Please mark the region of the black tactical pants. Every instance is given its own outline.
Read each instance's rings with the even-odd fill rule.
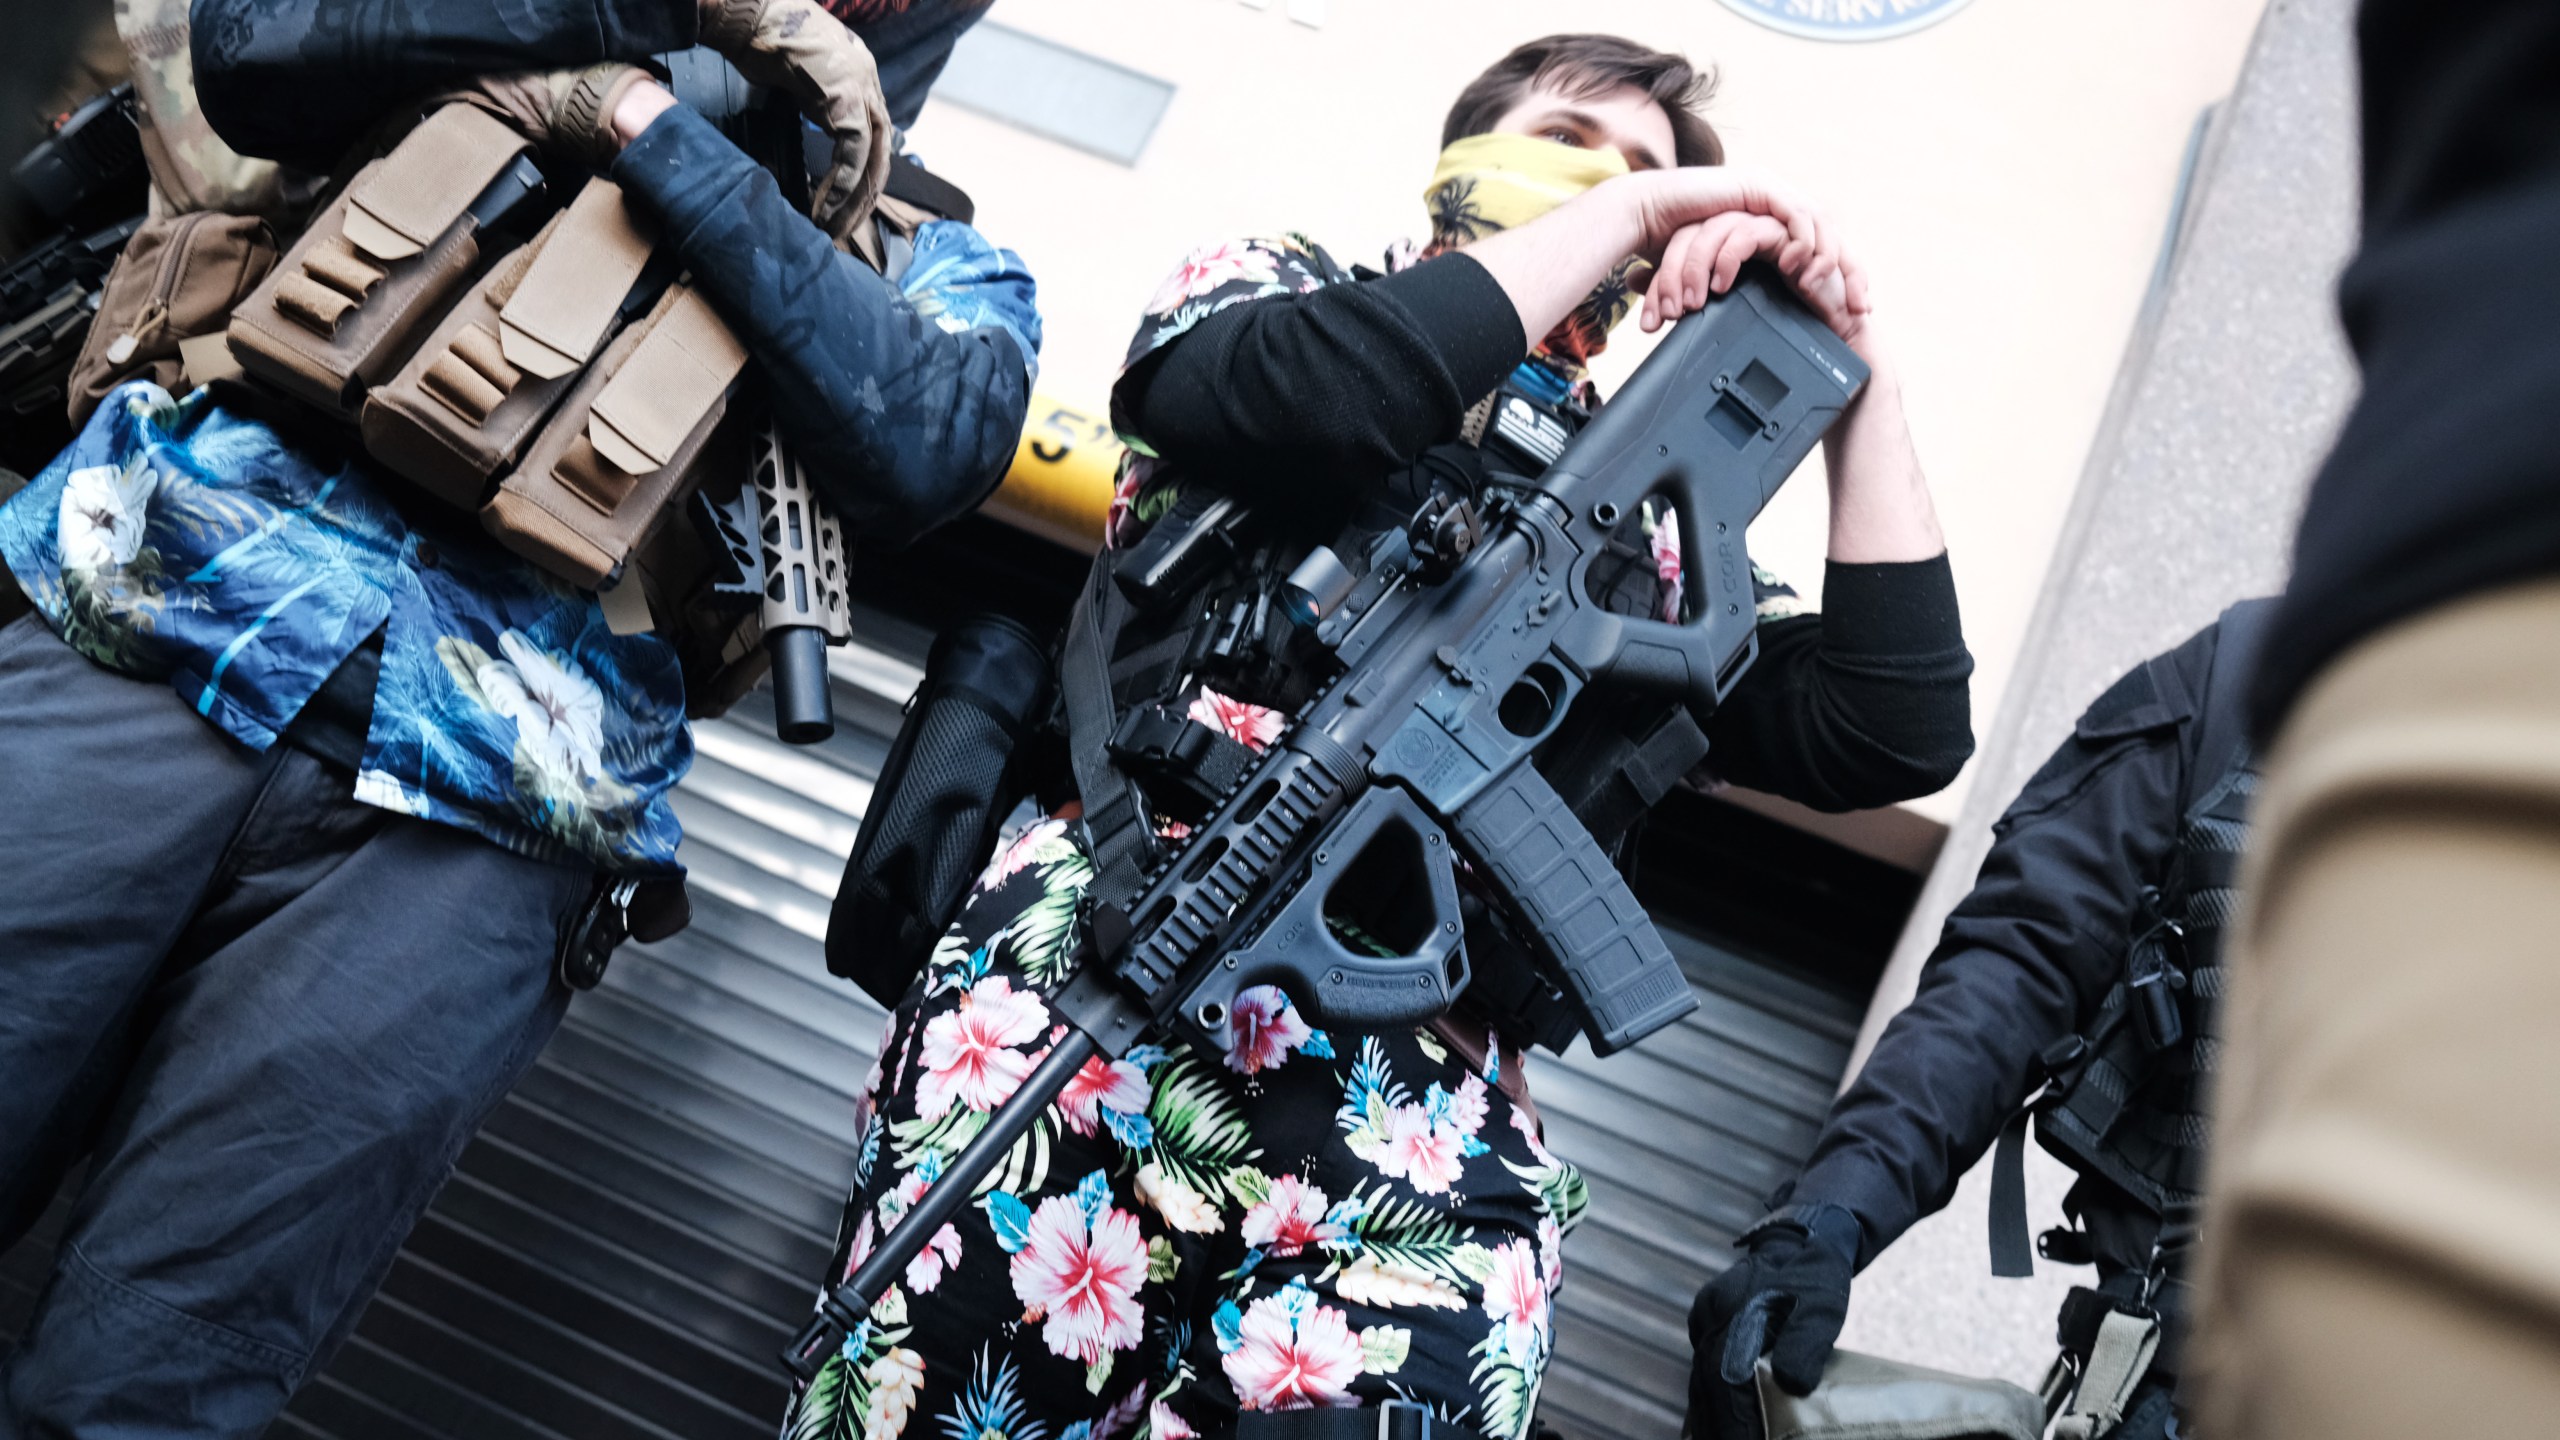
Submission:
[[[0,630],[0,1247],[18,1238],[83,1150],[93,1163],[30,1328],[0,1363],[0,1436],[47,1440],[257,1435],[348,1329],[480,1119],[536,1055],[560,1020],[568,995],[551,977],[558,932],[590,894],[591,869],[517,857],[463,832],[353,803],[350,773],[286,745],[252,755],[186,709],[167,688],[98,669],[29,618]]]

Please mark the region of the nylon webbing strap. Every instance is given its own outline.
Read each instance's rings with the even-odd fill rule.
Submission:
[[[1137,893],[1152,846],[1145,803],[1137,787],[1114,763],[1108,749],[1116,721],[1109,669],[1110,647],[1125,611],[1106,556],[1095,561],[1069,622],[1060,657],[1060,688],[1068,723],[1070,758],[1097,875],[1087,894],[1096,903],[1121,907]]]
[[[1436,1417],[1427,1406],[1401,1400],[1356,1408],[1319,1407],[1284,1411],[1249,1411],[1240,1415],[1231,1434],[1235,1440],[1486,1440],[1481,1431]]]
[[[2024,1174],[2024,1146],[2032,1108],[2022,1107],[2004,1124],[1995,1146],[1990,1196],[1989,1240],[1992,1272],[1996,1277],[2017,1278],[2032,1276],[2034,1268],[2026,1214]]]
[[[2115,1311],[2103,1320],[2070,1408],[2052,1427],[2052,1440],[2101,1440],[2121,1425],[2129,1399],[2149,1368],[2160,1341],[2159,1321]]]

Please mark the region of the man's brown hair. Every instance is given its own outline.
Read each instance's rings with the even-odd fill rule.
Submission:
[[[1443,144],[1491,131],[1499,119],[1540,84],[1552,84],[1571,97],[1589,99],[1622,86],[1635,86],[1659,104],[1669,118],[1675,139],[1675,164],[1712,165],[1723,163],[1723,146],[1715,130],[1698,112],[1712,99],[1717,79],[1713,69],[1699,70],[1681,55],[1653,50],[1618,36],[1565,33],[1523,43],[1476,78],[1461,92],[1444,121]]]

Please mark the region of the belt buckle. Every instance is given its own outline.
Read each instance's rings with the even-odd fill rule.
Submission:
[[[1431,1440],[1434,1418],[1434,1413],[1428,1405],[1398,1398],[1385,1401],[1377,1407],[1379,1416],[1375,1440],[1396,1440],[1393,1417],[1398,1410],[1410,1411],[1419,1416],[1418,1429],[1413,1431],[1407,1440]]]

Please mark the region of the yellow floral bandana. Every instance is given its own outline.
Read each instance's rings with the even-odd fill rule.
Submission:
[[[1432,222],[1432,240],[1424,253],[1433,256],[1534,219],[1606,180],[1630,171],[1617,151],[1588,149],[1517,134],[1486,134],[1460,139],[1444,149],[1424,197]],[[1615,267],[1536,349],[1578,381],[1589,359],[1604,349],[1609,332],[1631,309],[1631,281],[1643,262],[1631,257]]]

